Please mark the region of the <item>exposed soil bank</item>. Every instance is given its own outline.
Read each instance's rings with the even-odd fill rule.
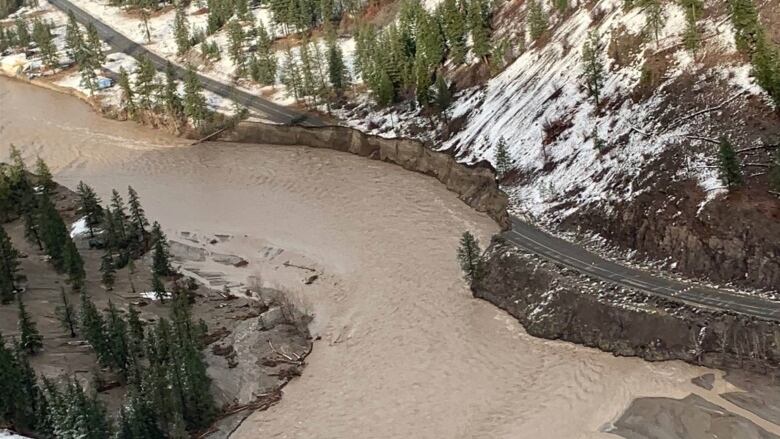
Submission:
[[[243,121],[235,128],[220,134],[217,138],[224,141],[273,145],[302,145],[317,148],[326,148],[393,163],[411,171],[418,172],[435,177],[451,191],[455,192],[466,204],[480,212],[485,212],[504,229],[508,229],[510,225],[507,209],[508,203],[508,196],[499,189],[494,168],[488,161],[482,161],[474,165],[459,163],[451,153],[435,151],[420,141],[407,139],[390,139],[366,134],[356,129],[340,126],[332,126],[315,128],[294,126],[272,125],[257,122]]]
[[[539,260],[496,238],[487,252],[487,274],[473,285],[474,296],[487,300],[506,310],[520,321],[530,334],[549,339],[560,339],[594,347],[623,356],[638,356],[651,361],[677,359],[692,363],[714,367],[749,367],[765,373],[776,373],[780,362],[780,324],[706,309],[696,308],[602,283],[595,283],[576,273]]]

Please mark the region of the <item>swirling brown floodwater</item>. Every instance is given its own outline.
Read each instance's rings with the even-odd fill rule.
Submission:
[[[570,344],[531,338],[514,320],[490,304],[473,298],[462,280],[454,258],[459,236],[465,230],[475,231],[483,243],[498,229],[488,217],[474,212],[433,179],[391,165],[341,153],[304,148],[210,143],[192,147],[183,141],[133,124],[105,120],[74,98],[0,78],[0,159],[6,159],[10,142],[20,146],[30,162],[38,154],[50,164],[58,180],[73,188],[81,179],[95,186],[106,202],[111,189],[133,185],[141,195],[148,214],[159,220],[174,239],[184,230],[202,235],[228,234],[234,237],[222,247],[251,261],[249,267],[229,273],[239,282],[249,274],[260,274],[266,282],[292,288],[316,315],[312,330],[320,336],[303,375],[287,386],[281,404],[250,417],[233,436],[237,438],[283,437],[318,438],[605,438],[614,436],[599,432],[637,396],[683,396],[697,389],[688,380],[707,371],[676,362],[651,364],[634,358],[623,358]],[[304,287],[276,255],[280,251],[299,256],[326,273],[314,285]]]

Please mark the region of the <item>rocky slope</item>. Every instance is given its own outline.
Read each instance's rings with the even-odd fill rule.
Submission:
[[[780,364],[780,330],[775,322],[761,321],[721,312],[693,308],[602,283],[594,283],[576,273],[539,260],[504,243],[501,238],[495,238],[486,254],[486,275],[471,286],[475,296],[490,301],[520,320],[530,334],[544,338],[565,340],[598,348],[619,355],[638,356],[651,361],[677,359],[708,366],[749,368],[768,373],[776,373]]]

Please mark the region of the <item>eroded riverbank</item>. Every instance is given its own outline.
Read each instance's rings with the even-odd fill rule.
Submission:
[[[231,235],[231,240],[200,243],[214,252],[242,256],[249,264],[241,268],[199,267],[204,271],[221,271],[235,284],[245,283],[252,277],[296,291],[297,299],[316,315],[311,332],[323,338],[315,347],[303,376],[287,386],[281,403],[246,420],[234,438],[276,437],[416,437],[609,438],[601,429],[620,416],[634,398],[658,396],[680,398],[694,392],[725,407],[718,394],[697,387],[689,380],[708,371],[678,362],[649,363],[633,358],[619,358],[588,348],[529,337],[514,319],[487,303],[472,298],[455,264],[455,251],[461,232],[472,229],[484,243],[499,227],[485,215],[474,212],[432,178],[402,170],[397,166],[332,151],[304,148],[212,143],[191,147],[184,141],[130,124],[103,119],[72,98],[1,79],[0,157],[6,157],[9,143],[16,143],[28,158],[40,155],[51,164],[57,179],[72,188],[82,179],[95,185],[105,200],[111,188],[133,185],[143,197],[148,214],[165,225],[170,239],[181,240],[189,236]],[[321,276],[309,286],[303,282],[306,276],[298,265],[314,269]],[[745,411],[741,414],[770,430],[769,424]]]

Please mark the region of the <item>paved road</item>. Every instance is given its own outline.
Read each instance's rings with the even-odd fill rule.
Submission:
[[[718,310],[727,310],[760,318],[780,321],[780,302],[770,301],[756,297],[739,295],[728,292],[655,276],[640,270],[624,266],[602,258],[570,242],[551,236],[536,227],[517,218],[512,218],[513,229],[502,235],[515,245],[555,262],[581,272],[593,278],[677,301]],[[278,123],[291,124],[297,123],[306,126],[318,126],[322,123],[317,119],[273,103],[262,98],[239,90],[229,85],[198,75],[205,88],[221,96],[232,99]],[[79,22],[95,24],[101,38],[115,49],[135,57],[148,56],[159,70],[164,70],[167,61],[130,40],[66,0],[48,0],[55,6],[65,11],[72,10]],[[183,77],[185,70],[175,65],[179,77]]]
[[[305,126],[319,126],[323,124],[317,118],[271,102],[261,97],[240,90],[228,85],[199,74],[199,78],[204,88],[218,95],[235,101],[273,122],[284,124],[299,124]],[[134,42],[76,6],[66,0],[50,0],[51,4],[64,11],[72,10],[78,22],[85,24],[94,23],[100,37],[115,49],[137,58],[141,56],[147,56],[159,71],[164,71],[167,61],[139,44]],[[182,80],[187,69],[174,64],[177,76]]]
[[[533,225],[512,217],[512,229],[502,234],[506,239],[518,246],[541,256],[553,262],[561,264],[581,272],[593,278],[669,299],[714,309],[727,310],[760,318],[780,321],[780,302],[771,301],[753,296],[739,295],[725,291],[660,277],[604,259],[572,243],[545,233]]]

